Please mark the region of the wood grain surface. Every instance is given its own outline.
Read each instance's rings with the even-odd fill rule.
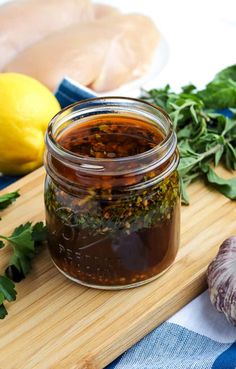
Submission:
[[[7,304],[9,315],[0,324],[0,369],[101,369],[196,296],[206,288],[205,274],[207,266],[216,253],[221,242],[229,236],[236,233],[236,209],[235,202],[231,201],[200,183],[194,183],[190,189],[191,206],[182,208],[181,247],[174,265],[162,276],[155,281],[144,286],[129,290],[112,292],[89,289],[67,280],[53,265],[46,248],[38,257],[29,276],[17,286],[18,293],[16,302]],[[2,218],[0,225],[1,233],[8,234],[18,225],[27,221],[38,221],[44,219],[43,188],[44,170],[40,168],[4,190],[4,192],[20,189],[21,197],[11,206],[1,214]],[[0,271],[6,266],[9,255],[7,250],[1,250]]]

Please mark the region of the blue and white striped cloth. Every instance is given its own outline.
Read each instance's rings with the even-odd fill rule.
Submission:
[[[206,291],[181,310],[170,319],[158,327],[107,367],[106,369],[236,369],[236,328],[231,326],[223,315],[217,312],[212,306],[209,299],[208,291]],[[95,96],[92,91],[65,78],[60,85],[56,93],[57,97],[63,108],[79,100]]]
[[[211,305],[209,300],[208,291],[206,291],[181,310],[170,319],[158,327],[107,367],[106,369],[236,369],[236,328],[232,327],[226,320],[224,316],[216,311]]]
[[[62,108],[64,108],[76,102],[90,98],[96,97],[96,94],[90,89],[85,87],[78,83],[74,82],[70,79],[68,78],[64,78],[60,84],[58,88],[55,93],[55,95],[59,102]]]

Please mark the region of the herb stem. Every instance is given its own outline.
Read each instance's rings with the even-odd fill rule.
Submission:
[[[222,144],[217,144],[217,145],[208,150],[209,151],[204,152],[201,157],[198,161],[200,161],[210,156],[215,153],[219,150],[220,150],[225,146]]]
[[[7,242],[8,239],[9,238],[2,235],[0,235],[0,238],[6,240]]]
[[[217,145],[202,154],[202,156],[201,160],[207,158],[205,157],[211,156],[211,155],[216,153],[218,151],[224,148],[224,144],[225,144],[228,143],[229,143],[233,140],[229,138],[227,139],[225,139],[223,144],[218,143]]]

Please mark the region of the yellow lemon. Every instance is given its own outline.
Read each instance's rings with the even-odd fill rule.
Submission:
[[[54,96],[46,87],[36,80],[23,74],[11,73],[0,73],[0,172],[7,174],[24,174],[42,165],[44,148],[44,134],[50,120],[60,109],[60,105]]]

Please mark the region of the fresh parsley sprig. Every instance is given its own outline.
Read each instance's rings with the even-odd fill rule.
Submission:
[[[5,301],[11,302],[16,300],[16,295],[17,293],[15,289],[15,284],[8,277],[4,276],[0,276],[0,319],[4,319],[7,314],[8,314],[4,304]]]
[[[10,259],[9,264],[5,271],[4,275],[0,276],[0,319],[4,319],[7,314],[6,308],[4,304],[6,301],[10,302],[15,300],[17,293],[15,289],[15,282],[20,282],[28,274],[31,269],[33,259],[38,252],[43,241],[46,241],[47,232],[43,222],[39,222],[33,225],[32,223],[28,222],[27,223],[16,228],[10,236],[0,235],[0,249],[6,247],[11,247],[12,251],[12,255]],[[18,191],[0,196],[0,204],[4,204],[4,209],[12,203],[19,195]]]
[[[19,191],[14,191],[16,192],[13,192],[6,194],[0,196],[0,210],[4,210],[6,208],[11,204],[20,196]]]
[[[179,93],[173,92],[168,84],[162,89],[153,89],[149,91],[144,91],[142,98],[165,109],[169,114],[176,130],[180,155],[180,163],[178,169],[180,176],[181,186],[182,202],[188,205],[189,201],[187,191],[187,187],[191,182],[200,177],[204,178],[207,182],[220,192],[232,200],[236,200],[236,178],[230,179],[225,179],[218,176],[213,167],[222,164],[230,171],[236,170],[236,64],[223,70],[216,75],[212,82],[209,83],[204,90],[198,91],[196,87],[192,84],[183,87]]]
[[[40,222],[33,225],[29,221],[23,225],[21,225],[14,230],[12,234],[8,237],[1,235],[0,234],[0,238],[8,241],[8,245],[12,248],[13,253],[10,259],[9,263],[10,267],[14,266],[22,276],[23,279],[28,273],[31,269],[32,260],[37,252],[37,242],[46,240],[46,228],[43,224],[43,222]],[[11,276],[14,282],[14,276]]]

